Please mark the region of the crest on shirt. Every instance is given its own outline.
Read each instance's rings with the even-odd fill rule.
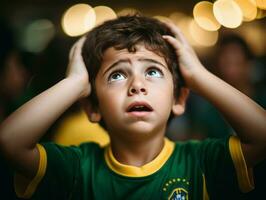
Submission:
[[[169,200],[188,200],[188,194],[190,183],[190,182],[188,179],[181,177],[177,178],[172,178],[167,180],[164,184],[162,189],[164,192],[164,196]]]
[[[176,190],[175,188],[168,199],[169,200],[188,200],[188,192],[183,188],[176,188]]]

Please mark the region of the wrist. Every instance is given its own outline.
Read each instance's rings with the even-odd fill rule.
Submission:
[[[84,98],[88,96],[90,93],[91,88],[89,83],[88,79],[79,77],[80,76],[71,75],[73,76],[69,76],[66,78],[64,79],[66,80],[72,84],[74,88],[72,89],[78,92],[78,99]]]
[[[196,92],[198,89],[202,80],[207,79],[208,79],[209,72],[205,67],[200,64],[199,65],[199,66],[194,68],[191,72],[190,78],[186,83],[188,87],[192,90]]]

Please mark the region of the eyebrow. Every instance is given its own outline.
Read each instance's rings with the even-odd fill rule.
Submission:
[[[160,62],[153,59],[141,58],[137,60],[139,61],[143,61],[151,63],[157,64],[167,69],[169,69],[167,67]]]
[[[107,68],[103,73],[104,76],[108,71],[109,71],[116,66],[121,64],[124,63],[130,63],[130,60],[128,59],[123,59],[119,60],[114,63]]]
[[[119,60],[114,63],[107,68],[103,73],[103,75],[104,75],[113,68],[118,65],[125,63],[130,63],[132,62],[128,59],[122,59],[120,60]],[[143,61],[151,63],[157,64],[167,69],[168,69],[167,67],[160,62],[153,59],[144,58],[141,58],[137,60],[139,61]]]

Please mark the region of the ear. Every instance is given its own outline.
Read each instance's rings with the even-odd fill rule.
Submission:
[[[82,99],[79,101],[83,109],[87,115],[87,116],[90,121],[90,122],[94,123],[98,123],[101,119],[101,115],[98,109],[92,107],[91,102],[87,99]]]
[[[175,100],[175,102],[172,107],[172,111],[175,116],[179,116],[181,115],[185,112],[185,108],[186,102],[190,92],[188,88],[184,87],[183,86],[180,90],[180,93],[178,99]]]

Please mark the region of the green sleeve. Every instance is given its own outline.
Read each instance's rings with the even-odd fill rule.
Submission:
[[[224,198],[240,198],[244,196],[244,194],[250,191],[254,188],[253,183],[253,179],[251,169],[247,169],[244,157],[242,151],[239,139],[235,136],[230,136],[224,139],[209,139],[204,141],[199,149],[200,153],[200,159],[201,165],[206,181],[207,188],[208,192],[212,198],[216,199],[220,199],[224,194]]]
[[[77,147],[66,147],[54,144],[55,143],[45,143],[41,145],[45,148],[45,150],[47,159],[47,163],[45,173],[42,179],[32,197],[32,199],[70,199],[74,189],[78,182],[80,170],[81,150]]]

